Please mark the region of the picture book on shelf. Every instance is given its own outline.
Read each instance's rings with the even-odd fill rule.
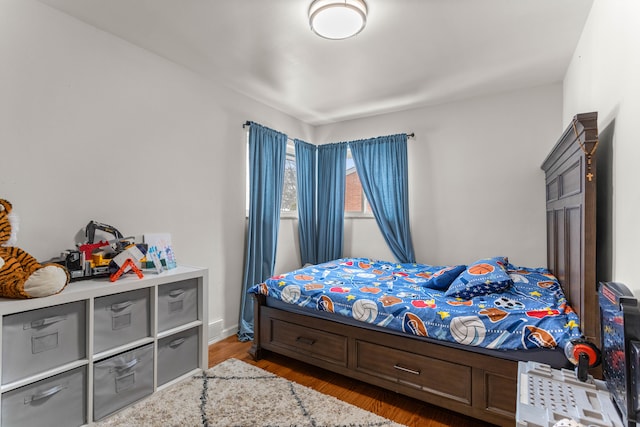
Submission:
[[[177,264],[171,241],[171,233],[145,233],[143,236],[144,243],[148,244],[148,252],[152,253],[151,258],[157,271],[161,270],[162,268],[171,269],[176,268]],[[159,259],[160,267],[156,264]]]

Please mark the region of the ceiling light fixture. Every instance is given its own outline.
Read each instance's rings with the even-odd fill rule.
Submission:
[[[311,4],[308,12],[311,29],[318,35],[324,38],[335,40],[345,39],[353,36],[359,33],[366,26],[367,12],[367,5],[364,0],[314,0]]]

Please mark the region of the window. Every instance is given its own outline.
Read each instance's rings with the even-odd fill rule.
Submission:
[[[347,150],[345,190],[345,215],[350,217],[365,216],[372,216],[371,208],[363,191],[362,186],[350,150]],[[292,140],[288,140],[287,144],[281,206],[281,216],[290,218],[297,217],[297,171],[295,153],[295,145]],[[247,152],[246,207],[246,211],[248,216],[249,206],[249,160]]]
[[[372,214],[370,206],[363,191],[361,182],[357,173],[350,149],[347,149],[346,171],[345,190],[345,213],[348,216],[356,216],[360,215],[371,216]]]
[[[288,216],[297,216],[297,172],[295,154],[295,146],[292,140],[288,140],[287,144],[285,166],[283,182],[283,189],[281,205],[281,214]]]
[[[346,171],[345,192],[345,214],[349,216],[360,216],[358,215],[372,216],[371,208],[366,198],[349,149],[347,149]],[[290,139],[287,144],[287,151],[286,155],[281,208],[281,215],[288,217],[293,217],[297,216],[297,172],[295,154],[295,145]]]
[[[295,146],[292,140],[288,140],[287,143],[284,175],[283,184],[283,191],[281,203],[281,216],[288,217],[297,217],[297,174],[295,156]],[[247,145],[246,168],[246,212],[247,218],[249,213],[250,195],[250,177],[249,152],[248,147],[249,143],[248,132],[247,133]]]

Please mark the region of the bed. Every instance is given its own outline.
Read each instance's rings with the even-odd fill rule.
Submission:
[[[542,165],[546,178],[547,270],[515,266],[503,257],[492,257],[467,266],[432,266],[420,264],[403,265],[360,258],[338,260],[276,277],[254,288],[254,341],[249,353],[257,360],[273,352],[290,357],[479,419],[499,425],[511,426],[515,423],[517,360],[537,360],[559,368],[568,364],[562,347],[581,334],[597,345],[599,335],[595,267],[596,200],[595,195],[595,149],[597,145],[597,113],[578,114],[563,133]],[[492,289],[480,291],[468,284],[470,267],[482,265],[481,274],[506,274],[509,280],[506,284],[491,276]],[[507,325],[504,318],[513,318],[515,323]],[[546,323],[559,318],[560,324]],[[475,312],[464,311],[474,306]]]

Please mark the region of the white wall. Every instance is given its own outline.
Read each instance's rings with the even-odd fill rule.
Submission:
[[[32,0],[3,0],[0,4],[0,160],[0,197],[10,200],[21,217],[20,246],[41,260],[57,256],[61,250],[73,247],[78,233],[91,219],[113,225],[126,235],[140,235],[146,232],[170,231],[179,262],[209,268],[210,321],[215,324],[212,339],[234,332],[237,326],[244,253],[246,134],[241,125],[249,119],[301,138],[310,139],[312,128],[292,118],[204,79],[184,68]]]
[[[598,126],[600,131],[606,130],[612,134],[613,164],[613,222],[612,227],[613,264],[612,279],[624,283],[635,291],[637,297],[640,293],[640,272],[637,267],[638,245],[640,241],[640,223],[637,218],[640,207],[640,192],[638,188],[638,161],[640,157],[640,145],[637,125],[640,112],[640,28],[638,21],[640,15],[640,2],[625,0],[595,0],[590,14],[564,80],[563,125],[567,126],[576,113],[595,111],[599,113]]]
[[[435,106],[317,127],[315,143],[346,141],[396,133],[415,132],[415,138],[408,141],[410,205],[412,235],[417,261],[429,264],[469,263],[481,257],[506,255],[516,264],[531,266],[546,266],[544,175],[540,166],[561,133],[562,89],[560,83]],[[386,246],[374,220],[352,219],[345,223],[345,256],[366,256],[392,260],[393,256]]]

